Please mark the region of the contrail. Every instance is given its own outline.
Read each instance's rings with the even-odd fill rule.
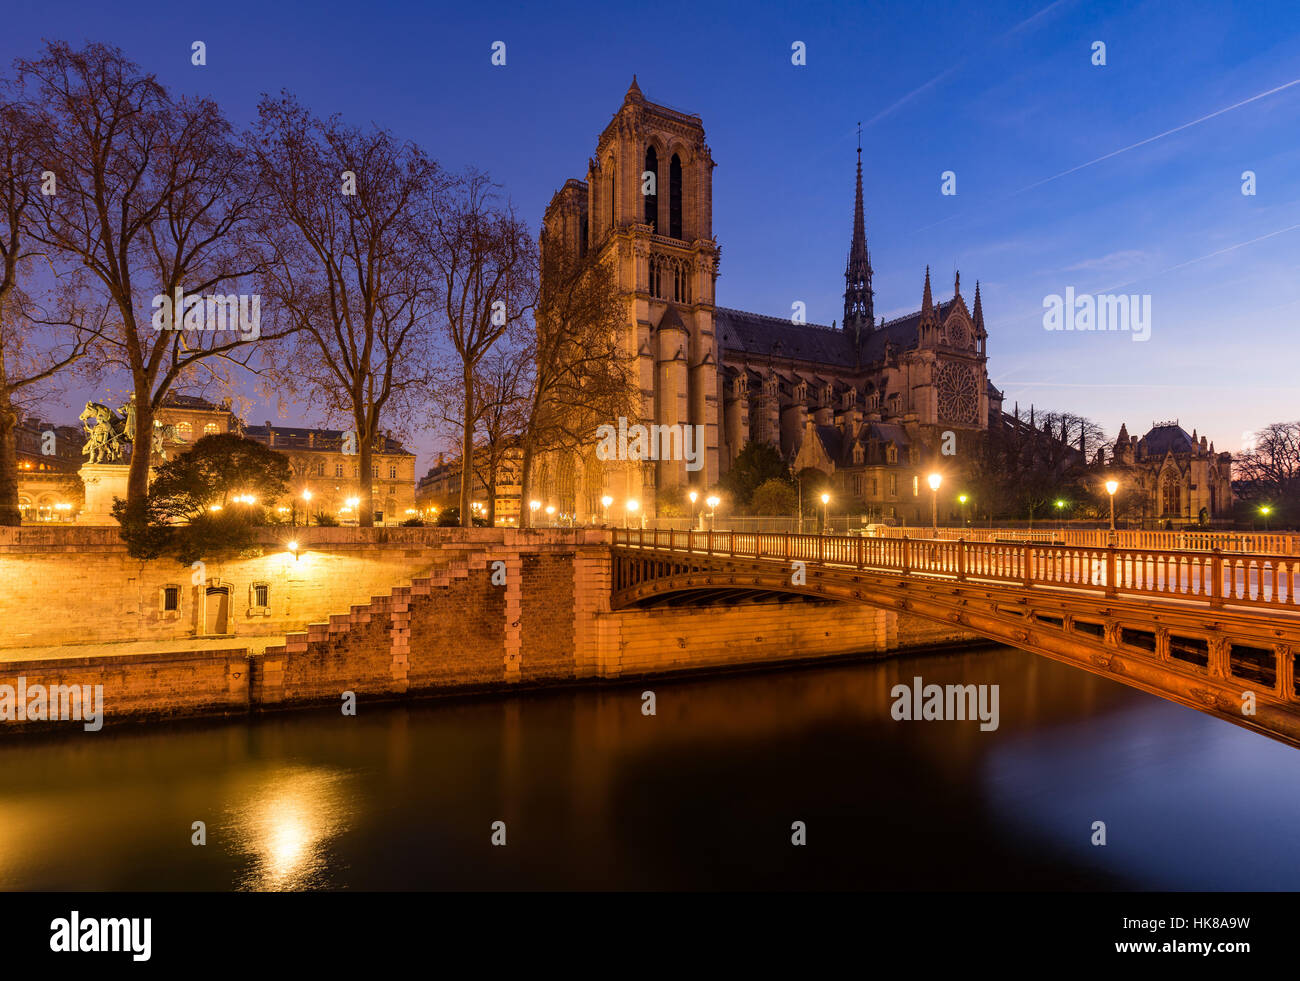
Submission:
[[[906,94],[889,106],[871,117],[864,125],[870,126],[887,116],[919,94],[934,86],[964,66],[969,59],[964,56],[947,69]],[[991,41],[986,43],[985,47],[999,43],[1026,28],[1058,7],[1072,0],[1057,0],[1034,14],[1018,23]]]
[[[1151,143],[1164,137],[1194,126],[1248,104],[1299,84],[1300,79],[1295,79],[1161,133],[1142,140],[1016,190],[991,199],[984,206],[1005,200],[1096,164],[1138,147]],[[915,229],[908,233],[914,235],[937,226],[973,213],[969,211],[951,215]]]
[[[1300,83],[1300,79],[1296,79],[1238,102],[1161,133],[1116,150],[1047,178],[1035,182],[1012,193],[1012,196],[1022,193],[1116,156],[1199,124],[1248,104],[1289,88]]]
[[[1265,234],[1252,239],[1234,244],[1215,251],[1206,255],[1187,260],[1159,271],[1095,292],[1100,293],[1109,293],[1133,284],[1161,276],[1176,270],[1226,253],[1300,228],[1300,222]]]

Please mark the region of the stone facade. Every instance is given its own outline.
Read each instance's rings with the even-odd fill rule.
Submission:
[[[0,684],[103,684],[105,718],[242,712],[295,704],[338,703],[344,690],[364,699],[418,692],[447,693],[747,666],[846,655],[883,655],[903,644],[972,639],[939,624],[919,631],[894,611],[828,601],[759,601],[728,609],[610,610],[611,558],[607,533],[591,530],[313,528],[303,534],[298,563],[282,549],[204,569],[200,583],[174,582],[182,568],[173,562],[141,563],[128,559],[114,529],[0,529],[0,545],[8,587],[0,596]],[[191,603],[210,603],[211,590],[223,593],[229,614],[225,634],[212,634]],[[254,603],[258,585],[270,585],[270,608],[263,617]],[[170,583],[181,588],[181,607],[169,612],[163,593]],[[38,607],[46,614],[40,620],[23,614]]]
[[[1205,524],[1232,516],[1233,495],[1231,484],[1232,456],[1226,452],[1218,453],[1206,437],[1187,433],[1176,421],[1155,423],[1143,437],[1130,436],[1124,424],[1112,452],[1111,466],[1126,471],[1126,483],[1140,491],[1142,501],[1141,514],[1144,524],[1152,521],[1171,527]]]
[[[1001,414],[1001,394],[988,382],[985,325],[978,283],[969,308],[957,276],[951,300],[934,301],[927,268],[920,311],[875,323],[872,272],[866,243],[860,148],[853,229],[845,275],[845,323],[831,327],[717,307],[714,299],[720,252],[711,224],[712,162],[701,119],[647,101],[634,79],[617,113],[599,137],[585,180],[570,179],[553,197],[545,217],[545,242],[581,253],[594,248],[614,263],[628,306],[626,349],[638,362],[643,425],[698,425],[705,434],[705,464],[698,472],[687,472],[680,460],[602,465],[570,461],[568,481],[556,475],[566,468],[550,460],[540,468],[539,496],[583,521],[604,493],[615,500],[609,519],[620,523],[624,501],[635,499],[649,515],[688,488],[711,489],[748,441],[774,445],[795,469],[818,471],[835,486],[841,506],[853,505],[890,515],[905,508],[918,515],[925,498],[914,480],[923,468],[935,466],[943,433],[954,433],[957,455]]]

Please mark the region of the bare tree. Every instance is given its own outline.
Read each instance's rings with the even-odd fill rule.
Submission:
[[[20,408],[37,394],[47,392],[51,378],[82,359],[96,333],[81,306],[82,295],[75,277],[41,269],[43,256],[29,240],[29,224],[34,214],[33,201],[39,195],[43,169],[32,153],[32,119],[19,102],[6,100],[7,92],[0,90],[0,526],[18,526],[21,522],[17,483],[17,428]]]
[[[527,229],[509,205],[500,205],[495,188],[485,175],[472,171],[457,179],[451,194],[434,196],[423,234],[427,255],[438,280],[442,326],[455,354],[454,363],[459,372],[461,481],[459,507],[462,527],[472,527],[471,502],[476,423],[479,419],[480,365],[493,347],[511,328],[527,322],[536,303],[536,250]]]
[[[360,525],[373,526],[373,457],[385,413],[401,417],[428,371],[424,359],[429,348],[435,292],[419,241],[419,214],[444,190],[437,166],[418,147],[377,128],[363,130],[345,125],[337,116],[321,121],[288,95],[260,102],[258,126],[248,139],[265,191],[258,217],[260,232],[275,250],[268,274],[276,305],[292,335],[288,356],[274,372],[283,389],[314,398],[328,416],[350,420],[357,439]]]
[[[118,49],[97,43],[76,51],[64,42],[52,42],[39,60],[19,62],[19,78],[30,91],[29,107],[36,118],[32,153],[55,178],[57,192],[32,199],[40,220],[32,237],[85,267],[113,309],[114,331],[104,337],[105,365],[129,371],[137,432],[150,433],[155,412],[175,384],[234,363],[247,366],[255,345],[279,337],[243,323],[213,330],[198,296],[226,291],[258,272],[260,261],[243,235],[255,192],[246,157],[231,137],[231,127],[212,100],[172,97],[153,75],[145,74]],[[149,452],[132,453],[127,498],[142,499],[148,490]],[[169,308],[179,289],[190,298],[179,310]]]
[[[487,490],[487,519],[490,525],[495,526],[498,483],[503,475],[514,470],[515,462],[510,458],[519,451],[526,420],[527,393],[524,388],[529,368],[529,352],[527,348],[509,344],[504,339],[481,361],[478,384],[478,400],[479,418],[476,428],[482,435],[478,438],[474,459],[476,476]],[[521,498],[521,512],[525,509]]]
[[[543,242],[541,286],[522,451],[521,480],[521,524],[526,526],[530,516],[526,503],[530,496],[535,456],[550,450],[580,451],[592,443],[597,425],[615,422],[620,415],[635,417],[639,412],[639,392],[635,380],[633,352],[626,349],[622,339],[627,312],[612,269],[594,251],[580,257],[558,246],[549,247]]]
[[[1253,505],[1269,502],[1276,510],[1278,523],[1300,524],[1300,421],[1272,423],[1254,434],[1253,444],[1234,462],[1234,486],[1242,500]]]

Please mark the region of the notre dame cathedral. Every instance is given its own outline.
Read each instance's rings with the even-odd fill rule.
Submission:
[[[866,242],[860,147],[842,325],[829,327],[716,306],[715,293],[721,251],[712,229],[713,162],[700,119],[647,101],[634,78],[621,106],[600,135],[584,180],[571,179],[552,197],[543,222],[547,242],[583,252],[594,247],[613,265],[628,305],[627,350],[636,360],[642,407],[640,423],[699,427],[704,443],[703,464],[689,470],[683,460],[597,461],[592,455],[563,464],[553,458],[541,464],[537,491],[579,520],[600,513],[602,496],[614,498],[607,516],[618,522],[629,499],[648,515],[693,489],[705,495],[750,440],[776,446],[797,473],[819,472],[834,489],[837,508],[911,523],[929,519],[930,493],[922,475],[937,467],[950,473],[975,435],[1001,416],[1002,395],[988,382],[984,319],[978,285],[969,308],[956,278],[951,299],[935,300],[926,268],[920,309],[904,317],[875,321],[870,254]]]

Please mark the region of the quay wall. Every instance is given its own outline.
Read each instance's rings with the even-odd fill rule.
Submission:
[[[139,597],[178,577],[176,563],[141,563],[126,556],[113,528],[48,529],[0,529],[0,576],[9,586],[0,597],[0,700],[6,685],[103,685],[105,721],[207,714],[235,714],[308,704],[340,704],[348,691],[359,701],[405,695],[515,690],[521,686],[573,683],[854,655],[877,655],[977,638],[919,618],[862,605],[788,598],[713,607],[610,610],[611,561],[606,537],[600,530],[298,529],[296,559],[278,538],[267,538],[261,554],[206,565],[205,578],[181,598],[201,607],[208,589],[229,587],[230,613],[225,634],[203,632],[202,610],[162,620]],[[251,596],[258,582],[269,584],[270,610],[252,618],[234,598]],[[130,652],[117,653],[123,641],[134,642]]]

